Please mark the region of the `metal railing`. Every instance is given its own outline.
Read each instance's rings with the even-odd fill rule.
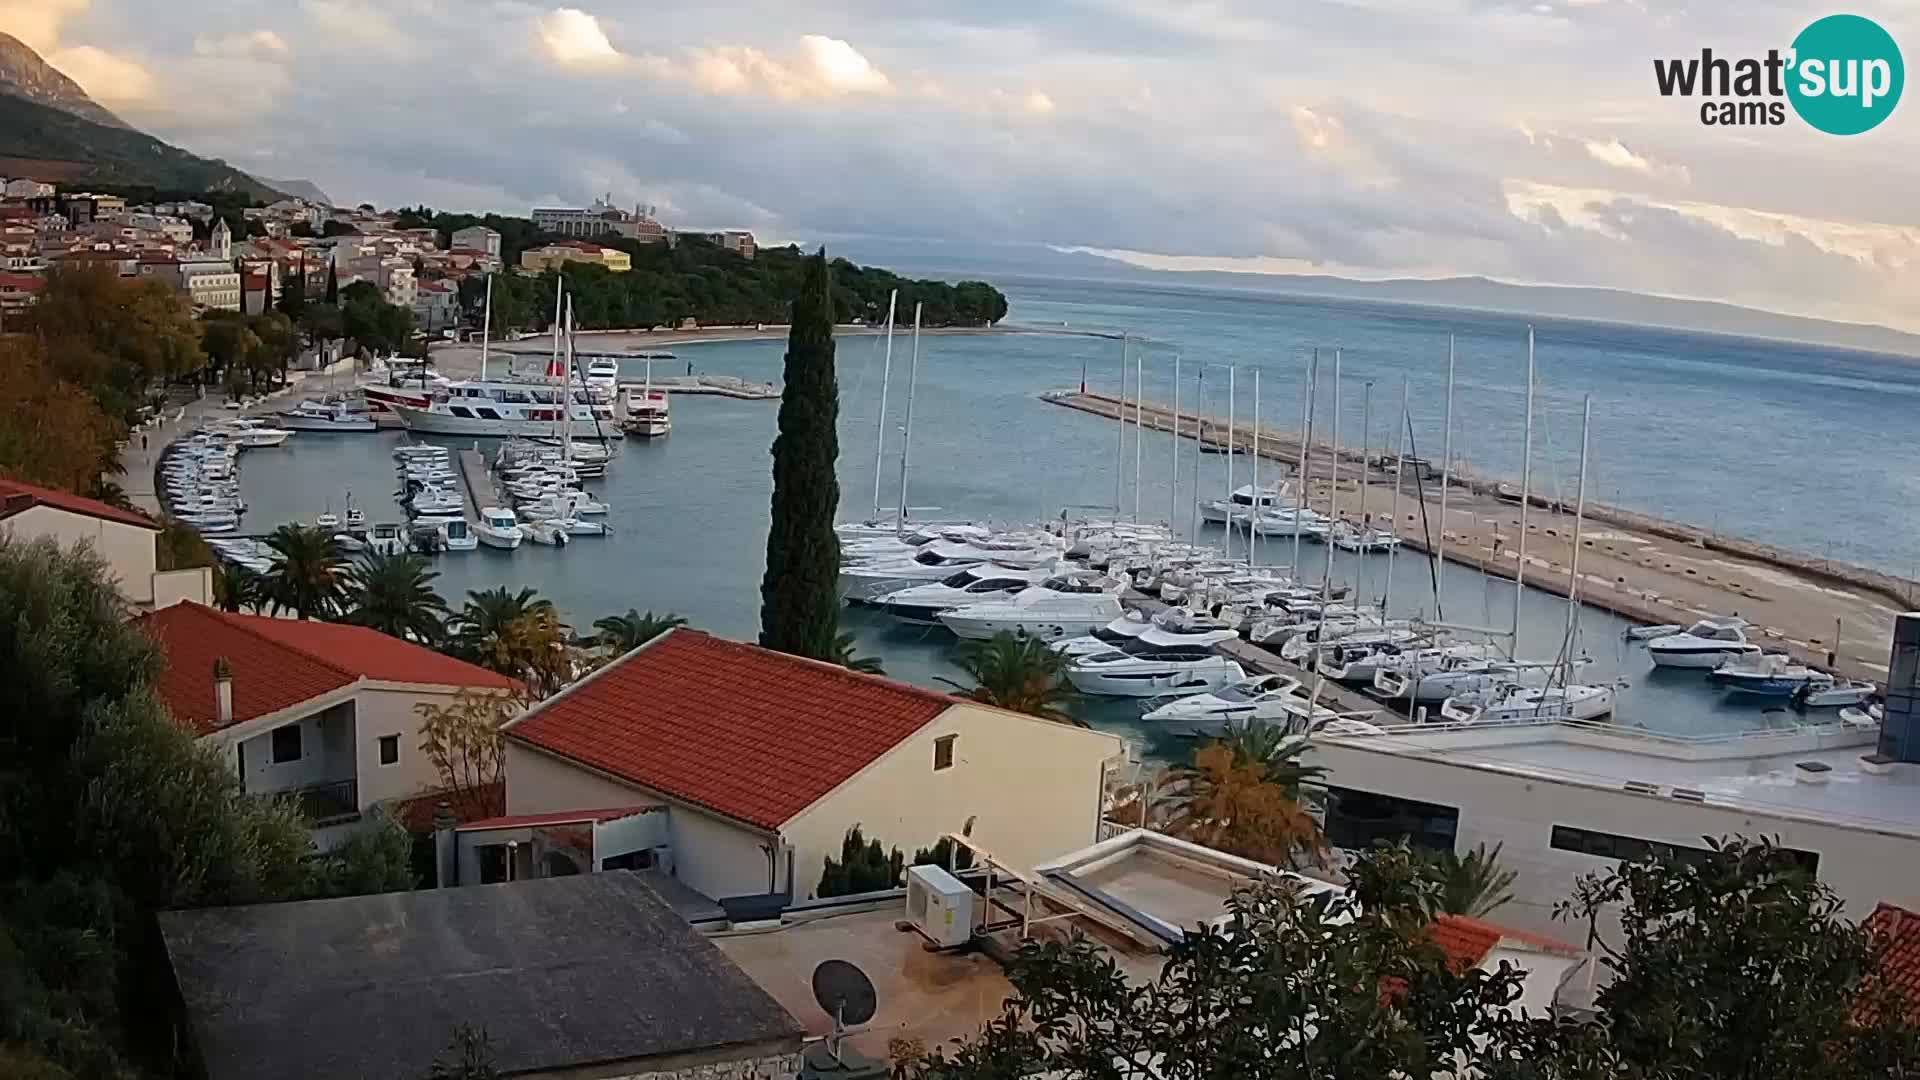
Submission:
[[[338,819],[357,816],[359,812],[357,779],[344,780],[311,785],[280,794],[289,795],[297,801],[303,815],[311,824],[316,826]]]

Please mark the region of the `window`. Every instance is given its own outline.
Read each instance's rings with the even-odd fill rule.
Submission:
[[[954,747],[958,735],[949,735],[939,736],[935,742],[934,748],[933,767],[934,771],[940,771],[953,767]]]
[[[271,762],[277,764],[298,761],[302,756],[302,733],[298,723],[287,725],[274,729],[271,734]]]
[[[1454,851],[1459,815],[1457,808],[1329,785],[1325,829],[1327,840],[1336,847],[1351,850],[1367,850],[1378,842],[1395,843],[1403,839],[1417,849]]]
[[[396,764],[399,760],[399,735],[382,735],[378,740],[379,764],[384,765]]]
[[[1599,831],[1555,824],[1551,830],[1550,845],[1553,849],[1628,862],[1638,862],[1653,856],[1675,860],[1688,865],[1700,865],[1709,853],[1705,848],[1643,839]],[[1815,852],[1792,849],[1782,849],[1801,863],[1809,874],[1817,876],[1819,857]]]

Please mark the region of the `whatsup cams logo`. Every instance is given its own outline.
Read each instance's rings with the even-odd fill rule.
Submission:
[[[1698,57],[1654,60],[1657,87],[1663,97],[1700,98],[1699,121],[1706,126],[1778,126],[1787,123],[1788,107],[1808,125],[1832,135],[1853,135],[1869,131],[1884,122],[1898,104],[1904,85],[1903,58],[1891,35],[1870,19],[1848,14],[1824,17],[1805,28],[1786,51],[1769,50],[1764,58],[1726,58],[1705,47]]]

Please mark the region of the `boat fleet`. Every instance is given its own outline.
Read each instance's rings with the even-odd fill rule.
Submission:
[[[1747,622],[1734,615],[1701,619],[1690,626],[1667,625],[1641,628],[1629,634],[1629,639],[1643,643],[1656,668],[1705,670],[1710,684],[1723,688],[1731,698],[1786,701],[1801,710],[1829,708],[1844,709],[1865,705],[1878,691],[1872,682],[1842,679],[1780,653],[1769,653],[1746,637]]]

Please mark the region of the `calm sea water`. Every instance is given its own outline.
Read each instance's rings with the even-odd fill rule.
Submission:
[[[1570,493],[1577,477],[1580,396],[1593,395],[1593,498],[1898,573],[1912,573],[1920,552],[1910,493],[1920,477],[1920,449],[1902,436],[1920,393],[1920,366],[1895,358],[1715,336],[1542,321],[1537,339],[1536,487]],[[1013,322],[1136,334],[1149,399],[1170,400],[1173,356],[1182,357],[1182,405],[1226,413],[1228,365],[1236,367],[1235,407],[1246,416],[1259,371],[1261,418],[1274,428],[1298,425],[1307,352],[1323,348],[1316,431],[1331,428],[1333,348],[1340,348],[1342,445],[1357,445],[1370,410],[1369,443],[1386,444],[1405,378],[1418,453],[1439,457],[1449,333],[1457,337],[1455,452],[1485,473],[1519,476],[1527,332],[1521,318],[1186,290],[1015,280],[1007,283]],[[629,442],[596,491],[612,506],[615,535],[552,548],[442,556],[440,587],[450,600],[495,584],[534,586],[579,624],[629,608],[677,611],[714,633],[749,639],[755,634],[771,479],[768,465],[777,404],[680,395],[669,439]],[[1117,388],[1122,343],[1101,337],[1033,335],[923,336],[915,395],[909,502],[929,515],[1030,522],[1071,506],[1115,501],[1115,427],[1109,422],[1039,401],[1039,391],[1078,385]],[[340,507],[348,489],[374,520],[397,516],[390,451],[398,434],[369,437],[298,436],[280,450],[250,452],[242,469],[250,532]],[[1591,678],[1629,678],[1618,718],[1662,730],[1708,732],[1769,722],[1754,708],[1728,706],[1693,676],[1670,679],[1651,674],[1643,652],[1619,643],[1619,620],[1590,611],[1580,617]],[[841,504],[846,517],[864,517],[873,507],[876,414],[882,378],[878,338],[841,340]],[[1147,432],[1136,486],[1132,438],[1121,455],[1122,509],[1149,518],[1186,524],[1195,456],[1184,446],[1175,493],[1168,439]],[[894,676],[925,684],[956,677],[950,637],[850,610],[849,625]],[[674,347],[702,372],[778,382],[782,342],[714,342]],[[1448,618],[1502,626],[1512,618],[1513,586],[1450,567],[1444,591]],[[899,456],[912,343],[896,338],[881,487],[883,507],[899,501]],[[1523,654],[1551,656],[1567,617],[1563,600],[1529,591],[1522,606]],[[1423,559],[1397,556],[1393,608],[1432,611]],[[1129,702],[1085,703],[1093,722],[1137,733],[1149,751],[1166,751]],[[1337,557],[1334,572],[1373,598],[1384,589],[1386,557]],[[1225,459],[1201,458],[1200,487],[1210,498],[1225,488]],[[1291,548],[1278,545],[1260,561],[1285,563]]]

